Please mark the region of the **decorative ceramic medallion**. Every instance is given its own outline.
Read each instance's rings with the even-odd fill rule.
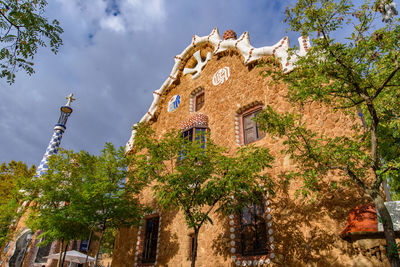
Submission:
[[[168,112],[172,112],[176,110],[179,106],[180,102],[180,95],[175,95],[169,100],[168,107]]]
[[[226,81],[227,81],[230,75],[230,69],[229,67],[226,67],[219,69],[214,75],[212,79],[213,85],[216,86],[222,84]]]

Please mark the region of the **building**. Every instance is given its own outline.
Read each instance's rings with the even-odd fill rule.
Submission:
[[[268,147],[275,158],[272,169],[268,171],[276,182],[276,195],[267,197],[263,208],[265,229],[263,238],[267,245],[260,250],[244,251],[240,244],[244,242],[240,229],[244,226],[235,215],[224,218],[214,217],[214,225],[207,224],[200,230],[197,266],[258,266],[271,264],[277,266],[384,266],[388,264],[381,244],[382,234],[370,242],[350,242],[339,235],[345,226],[349,210],[360,204],[365,204],[369,201],[360,189],[352,187],[341,190],[331,190],[329,186],[321,192],[325,197],[308,202],[295,197],[295,191],[301,187],[301,182],[295,180],[290,183],[280,178],[279,173],[296,168],[290,157],[280,154],[283,140],[272,137],[259,132],[257,126],[251,119],[264,106],[269,105],[279,112],[290,111],[292,107],[285,98],[287,90],[283,84],[270,84],[271,78],[260,76],[260,69],[255,66],[262,59],[267,60],[274,56],[278,58],[285,72],[290,71],[296,56],[288,58],[289,39],[285,37],[274,45],[257,48],[251,46],[248,32],[243,33],[239,38],[232,30],[225,31],[222,40],[216,28],[207,36],[200,37],[195,35],[186,49],[179,55],[175,57],[175,63],[169,76],[159,89],[153,92],[154,100],[141,122],[150,122],[159,137],[173,128],[186,130],[196,128],[208,128],[214,141],[232,151],[239,147],[250,143]],[[141,228],[121,229],[115,243],[113,266],[190,266],[191,233],[187,228],[182,214],[161,213],[154,205],[154,213],[145,216]],[[345,115],[315,103],[304,107],[301,111],[311,129],[332,136],[351,133],[351,126],[354,122]],[[308,38],[300,37],[298,55],[305,55],[309,46]],[[144,203],[149,204],[153,203],[152,193],[148,190],[144,190],[141,198]],[[127,145],[128,154],[134,144],[134,131]],[[338,181],[337,177],[333,176],[328,179]]]

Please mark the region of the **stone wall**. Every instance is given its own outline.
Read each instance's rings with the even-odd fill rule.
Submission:
[[[384,266],[388,263],[382,255],[373,258],[357,245],[341,239],[338,234],[345,227],[348,211],[357,205],[370,202],[356,186],[346,187],[331,191],[329,181],[341,179],[332,174],[324,179],[326,186],[321,192],[321,196],[314,201],[294,197],[296,191],[301,185],[301,181],[293,181],[289,184],[278,175],[282,172],[296,168],[289,157],[281,154],[283,140],[266,135],[263,139],[257,141],[253,144],[268,147],[275,158],[272,168],[268,172],[276,182],[275,195],[269,197],[272,219],[274,257],[271,264],[275,266]],[[173,128],[179,129],[181,123],[194,114],[190,112],[190,94],[199,87],[205,88],[205,106],[199,111],[208,116],[211,138],[217,143],[227,148],[233,153],[238,147],[235,120],[236,115],[245,106],[255,102],[271,106],[279,112],[291,111],[292,107],[285,99],[287,89],[282,85],[271,85],[268,78],[261,77],[260,70],[253,65],[247,66],[243,65],[243,58],[236,50],[232,49],[218,55],[214,55],[204,68],[199,77],[193,80],[191,74],[183,75],[163,94],[158,111],[152,125],[160,137]],[[178,212],[163,213],[159,241],[157,265],[162,266],[189,266],[190,231],[186,227],[182,213]],[[197,266],[233,266],[232,258],[229,219],[213,214],[214,225],[207,224],[200,230]],[[344,114],[330,110],[320,104],[313,104],[296,111],[303,113],[310,129],[332,136],[338,136],[351,133],[351,125],[356,122]],[[135,266],[138,229],[121,229],[116,242],[112,266]],[[216,86],[212,83],[213,76],[219,69],[229,67],[230,77],[223,83]],[[171,97],[179,94],[182,102],[174,112],[167,112],[167,105]],[[143,203],[154,203],[151,191],[147,189],[143,193]],[[203,56],[214,48],[207,46],[197,47],[201,50]],[[187,64],[192,68],[195,62],[192,57]]]

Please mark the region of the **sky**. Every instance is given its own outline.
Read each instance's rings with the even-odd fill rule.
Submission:
[[[298,33],[286,32],[288,25],[283,24],[284,8],[291,0],[205,0],[199,1],[173,0],[50,0],[45,15],[49,20],[58,19],[64,31],[61,37],[64,43],[56,56],[47,49],[40,49],[34,59],[36,73],[30,76],[21,71],[17,73],[16,82],[10,86],[4,79],[0,80],[0,162],[8,162],[12,160],[38,165],[45,151],[60,113],[59,108],[67,103],[65,97],[72,92],[77,100],[70,105],[74,110],[67,123],[67,129],[63,136],[61,147],[76,151],[85,150],[93,154],[98,154],[104,146],[105,142],[111,142],[117,147],[124,146],[130,137],[132,125],[137,122],[147,111],[153,99],[152,92],[160,87],[170,73],[174,63],[174,56],[179,54],[189,45],[194,34],[201,36],[209,35],[214,27],[218,27],[221,38],[226,29],[233,29],[239,37],[245,31],[249,32],[251,44],[255,47],[271,46],[285,36],[289,36],[292,45],[297,44]]]

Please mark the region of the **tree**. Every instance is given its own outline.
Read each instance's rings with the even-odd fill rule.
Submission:
[[[1,68],[0,77],[5,77],[9,83],[15,82],[15,72],[19,69],[23,69],[30,75],[34,72],[33,63],[32,61],[39,47],[43,47],[50,45],[51,52],[57,53],[59,46],[63,44],[60,35],[63,31],[57,20],[53,20],[50,24],[43,14],[47,5],[47,0],[0,0],[0,41],[2,45],[0,52],[0,66]]]
[[[70,240],[79,239],[84,239],[88,236],[89,231],[86,214],[77,203],[81,197],[80,191],[81,179],[77,175],[78,171],[73,164],[77,157],[72,151],[60,150],[58,154],[50,157],[49,162],[49,170],[41,176],[35,178],[28,188],[29,198],[33,203],[30,207],[31,211],[28,218],[27,225],[34,231],[42,231],[38,237],[45,241],[41,244],[46,244],[57,240],[61,241],[60,254],[58,266],[62,266],[61,255],[62,251],[67,249],[67,245]]]
[[[286,18],[291,30],[299,32],[305,36],[311,36],[313,44],[304,57],[297,57],[294,70],[287,74],[282,73],[276,64],[266,64],[262,74],[271,76],[277,82],[283,81],[288,87],[288,100],[298,107],[309,102],[318,102],[344,113],[361,123],[355,123],[353,135],[339,136],[335,138],[311,131],[303,121],[300,113],[290,113],[280,114],[268,106],[258,118],[262,127],[271,134],[286,137],[285,150],[297,163],[299,168],[297,174],[304,178],[303,194],[307,195],[318,190],[321,180],[329,172],[333,172],[361,188],[372,200],[383,224],[390,266],[400,266],[398,251],[391,218],[384,204],[381,188],[383,182],[390,178],[390,183],[399,185],[400,151],[399,125],[400,103],[399,47],[400,29],[399,20],[391,17],[386,12],[394,7],[391,1],[364,1],[359,5],[354,5],[351,0],[298,0],[295,4],[286,8]],[[385,23],[380,22],[378,11],[382,13]],[[357,119],[357,115],[361,117],[361,122]]]
[[[211,213],[216,212],[227,214],[239,210],[251,201],[256,203],[261,200],[257,197],[264,190],[258,185],[263,185],[272,190],[272,182],[266,174],[260,174],[265,168],[269,168],[272,158],[266,148],[251,146],[246,146],[238,149],[235,156],[230,156],[224,149],[213,143],[209,135],[201,134],[195,137],[196,141],[190,141],[183,138],[182,132],[176,131],[169,132],[162,139],[157,139],[153,130],[147,125],[140,125],[135,136],[135,157],[131,166],[136,178],[143,179],[148,179],[156,181],[153,190],[158,204],[165,210],[179,210],[183,212],[187,227],[194,231],[194,246],[192,251],[191,266],[195,266],[197,254],[198,236],[201,227],[207,223],[212,223]]]
[[[34,200],[33,213],[30,224],[33,229],[42,231],[41,237],[45,238],[46,242],[51,242],[55,240],[67,241],[77,239],[86,239],[90,231],[100,233],[100,238],[96,256],[96,261],[105,229],[114,229],[124,226],[129,226],[138,223],[143,212],[135,196],[140,189],[141,183],[133,179],[129,179],[130,173],[127,168],[130,159],[125,157],[123,148],[116,150],[112,144],[106,143],[105,148],[98,157],[83,151],[76,153],[72,151],[60,150],[58,154],[51,157],[49,161],[49,171],[35,180],[35,188],[36,192]]]
[[[12,236],[14,232],[11,226],[13,220],[17,219],[18,215],[21,215],[21,209],[18,213],[18,207],[22,204],[24,196],[20,190],[24,187],[27,182],[33,177],[36,171],[35,167],[33,165],[29,170],[26,165],[27,164],[21,162],[11,161],[9,164],[3,163],[0,166],[0,247],[3,247]]]
[[[86,153],[79,159],[79,167],[82,171],[78,175],[84,179],[82,190],[82,197],[78,204],[87,212],[89,225],[92,231],[100,232],[100,237],[99,244],[96,255],[96,265],[103,238],[106,231],[111,232],[123,226],[130,226],[138,224],[144,212],[144,208],[138,202],[137,195],[146,183],[147,179],[143,181],[133,178],[132,174],[128,169],[128,165],[130,161],[130,156],[126,157],[122,146],[117,151],[112,144],[106,143],[104,148],[99,156],[90,156]]]

